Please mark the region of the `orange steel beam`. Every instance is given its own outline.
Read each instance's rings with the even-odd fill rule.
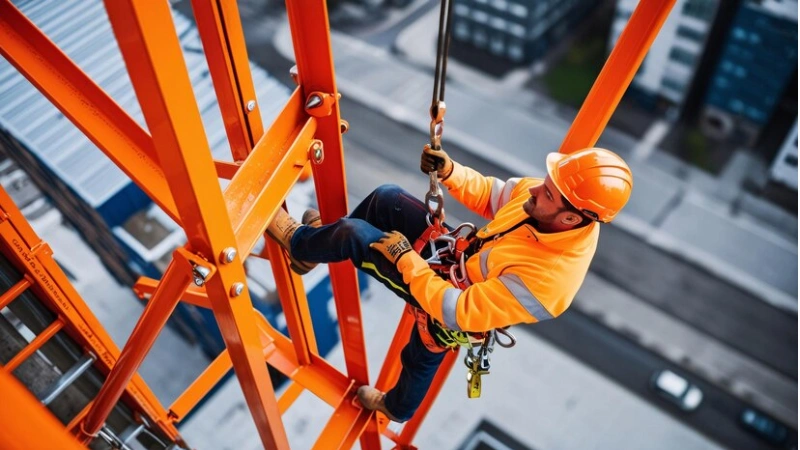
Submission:
[[[227,350],[223,350],[195,381],[191,384],[169,408],[169,416],[176,422],[181,421],[196,405],[225,375],[232,367],[232,362]]]
[[[26,275],[0,296],[0,310],[4,308],[14,300],[29,287],[31,286],[31,281]]]
[[[286,3],[298,73],[298,83],[305,99],[313,92],[319,92],[337,99],[338,92],[336,87],[327,6],[324,0],[308,1],[293,0]],[[318,116],[317,138],[324,143],[325,157],[321,164],[312,165],[316,192],[323,223],[330,223],[347,214],[347,195],[341,129],[341,120],[338,101],[334,101],[329,114]],[[348,375],[359,385],[368,384],[369,380],[357,277],[353,265],[347,262],[329,264],[329,268]],[[366,450],[380,449],[380,438],[374,427],[370,427],[361,437],[361,447]]]
[[[86,449],[73,438],[55,416],[45,407],[15,378],[10,374],[0,371],[0,391],[4,397],[0,403],[0,448],[8,450],[46,449],[80,450]]]
[[[339,449],[345,450],[352,448],[356,440],[361,436],[368,424],[373,412],[362,407],[355,398],[352,382],[349,390],[343,397],[316,442],[313,448],[318,450]]]
[[[166,269],[164,279],[147,305],[122,351],[119,359],[109,374],[96,397],[92,407],[81,425],[81,439],[87,443],[97,434],[127,385],[154,343],[158,335],[176,306],[182,293],[193,279],[191,263],[187,259],[177,256],[180,252],[176,251],[172,261]]]
[[[572,124],[558,151],[562,153],[571,153],[584,148],[593,147],[596,143],[637,71],[648,50],[674,5],[675,0],[642,0],[638,4]]]
[[[58,318],[39,334],[9,361],[6,365],[2,366],[2,370],[11,373],[23,362],[34,353],[38,350],[54,335],[63,328],[64,322],[59,318]]]
[[[289,280],[289,283],[276,283],[279,296],[287,324],[288,331],[294,345],[294,350],[300,365],[311,364],[311,353],[317,354],[318,350],[307,300],[300,277],[292,272],[286,263],[281,264],[273,264],[273,270],[276,280]],[[268,238],[265,249],[270,257],[270,262],[282,261],[282,251],[278,244]],[[302,289],[297,289],[298,285]]]
[[[291,381],[278,400],[278,404],[281,414],[285,413],[288,409],[305,389],[303,386],[298,383]]]
[[[215,169],[172,19],[168,3],[139,0],[120,1],[106,0],[105,5],[145,118],[151,132],[189,243],[189,248],[207,261],[215,263],[226,248],[234,247],[236,241],[216,177]],[[215,315],[263,445],[268,448],[284,448],[288,445],[274,393],[263,358],[263,353],[248,291],[235,288],[246,281],[242,260],[235,258],[232,262],[220,264],[205,284]],[[86,431],[96,433],[98,415]],[[182,293],[175,293],[176,301]]]
[[[205,292],[202,288],[190,285],[183,294],[181,298],[181,301],[200,307],[211,309],[211,304]],[[134,292],[143,300],[149,300],[157,289],[160,282],[161,281],[146,277],[140,277],[137,281],[133,288]]]
[[[326,93],[336,98],[337,94],[334,71],[327,7],[323,0],[312,2],[290,1],[286,4],[299,76],[298,81],[304,98],[315,92]],[[340,124],[341,120],[338,102],[333,102],[330,114],[318,117],[317,137],[324,143],[325,157],[321,164],[312,165],[316,191],[323,223],[330,223],[347,214],[347,195],[341,132]],[[346,364],[348,375],[360,385],[369,383],[357,278],[351,263],[344,262],[329,265]],[[379,438],[376,433],[367,433],[361,441],[362,447],[366,449],[380,448]]]
[[[32,284],[30,288],[46,307],[62,318],[67,326],[64,330],[73,338],[98,357],[95,365],[102,373],[108,373],[118,360],[120,352],[113,341],[72,285],[52,256],[52,249],[38,237],[4,189],[0,186],[0,250],[7,258]],[[177,441],[182,441],[178,431],[168,419],[166,411],[138,374],[126,388],[126,398],[129,406],[138,405],[138,409],[162,430],[164,434]]]
[[[0,0],[0,53],[10,62],[78,128],[113,161],[176,222],[180,223],[174,201],[167,187],[167,183],[159,164],[151,137],[104,91],[8,0]]]
[[[238,8],[235,1],[227,0],[192,0],[192,7],[222,114],[223,120],[234,160],[243,161],[263,134],[263,126],[253,84]]]
[[[239,255],[247,255],[263,234],[269,222],[280,207],[280,203],[300,176],[304,166],[308,163],[308,154],[317,126],[317,120],[306,116],[302,108],[302,100],[296,91],[288,101],[283,110],[269,130],[259,141],[251,154],[241,166],[226,188],[224,193],[229,217],[235,234]]]

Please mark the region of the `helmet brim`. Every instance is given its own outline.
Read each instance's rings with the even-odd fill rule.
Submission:
[[[557,169],[558,164],[568,156],[567,154],[552,152],[547,155],[546,160],[546,167],[547,173],[562,196],[567,197],[564,192],[564,190],[562,187],[562,181]]]

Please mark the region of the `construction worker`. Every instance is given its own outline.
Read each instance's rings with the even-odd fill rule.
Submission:
[[[413,251],[411,243],[426,231],[428,207],[398,186],[384,185],[372,192],[349,215],[332,224],[322,225],[315,210],[306,211],[300,224],[281,209],[266,231],[288,252],[293,270],[303,274],[318,264],[347,260],[385,285],[419,311],[427,320],[419,320],[401,354],[402,370],[397,384],[385,394],[369,386],[360,386],[358,396],[364,407],[384,413],[391,421],[402,422],[410,419],[424,398],[447,349],[466,332],[483,332],[520,323],[533,323],[557,317],[568,308],[584,279],[596,248],[599,232],[598,222],[609,223],[628,201],[632,187],[632,176],[629,168],[619,156],[605,149],[589,148],[570,154],[550,153],[546,159],[547,173],[546,179],[514,178],[504,181],[483,175],[454,161],[442,150],[433,150],[427,145],[422,152],[420,169],[425,173],[436,170],[452,196],[473,211],[491,221],[479,230],[469,250],[473,253],[466,262],[468,286],[459,289],[432,270],[423,257]]]

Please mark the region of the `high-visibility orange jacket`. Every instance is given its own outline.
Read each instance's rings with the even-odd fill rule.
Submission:
[[[556,317],[568,308],[583,281],[596,248],[600,226],[595,222],[581,228],[557,233],[542,233],[528,223],[511,230],[516,225],[530,218],[521,206],[531,197],[527,189],[542,183],[543,179],[527,178],[514,178],[504,181],[484,176],[472,169],[454,162],[454,168],[449,178],[443,182],[453,197],[473,211],[492,220],[476,234],[485,241],[479,252],[467,259],[467,272],[471,285],[462,291],[439,277],[416,252],[409,252],[401,257],[397,265],[410,289],[411,293],[423,309],[451,330],[479,332],[521,323],[532,323]]]

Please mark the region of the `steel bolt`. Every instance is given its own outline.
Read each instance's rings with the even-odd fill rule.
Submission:
[[[312,94],[308,99],[306,105],[305,104],[306,109],[310,109],[315,108],[321,105],[322,105],[323,101],[321,97],[316,94]]]
[[[236,282],[231,286],[231,290],[230,292],[231,296],[235,297],[240,296],[244,289],[244,284],[240,282]]]
[[[236,257],[237,253],[236,249],[232,247],[228,247],[223,250],[219,260],[223,263],[232,263]]]
[[[251,100],[247,102],[246,107],[248,112],[255,110],[256,104],[255,100]]]
[[[199,286],[203,286],[205,282],[206,278],[207,278],[211,271],[207,268],[202,266],[194,266],[193,271],[194,277],[194,281],[195,285]]]
[[[324,155],[322,142],[318,140],[314,140],[311,146],[311,153],[312,159],[315,164],[319,164],[323,161]]]

